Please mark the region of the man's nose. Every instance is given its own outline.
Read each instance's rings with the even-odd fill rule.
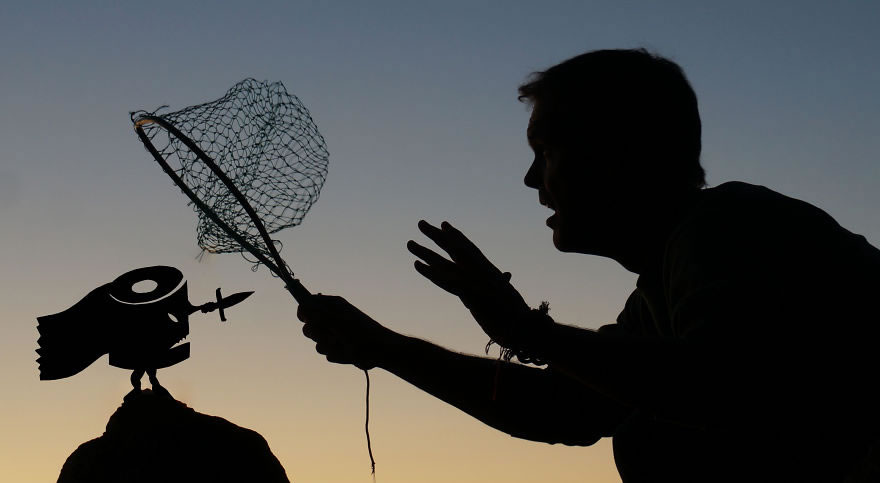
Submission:
[[[524,178],[524,184],[529,187],[534,189],[538,189],[542,182],[543,175],[541,172],[541,166],[537,157],[531,164]]]

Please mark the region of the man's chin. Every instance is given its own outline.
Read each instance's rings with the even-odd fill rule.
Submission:
[[[554,245],[558,250],[563,252],[570,251],[570,248],[565,236],[565,231],[561,226],[561,220],[557,212],[546,220],[546,225],[553,231],[552,237]]]
[[[564,233],[558,227],[554,227],[553,230],[553,242],[556,249],[562,252],[569,252],[574,251],[569,242],[564,235]]]
[[[558,225],[553,228],[553,243],[557,250],[561,252],[572,253],[597,254],[590,248],[595,248],[590,240],[585,239],[582,233],[578,233],[573,236],[570,230],[566,230]]]

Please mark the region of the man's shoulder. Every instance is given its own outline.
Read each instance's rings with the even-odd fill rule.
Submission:
[[[815,275],[822,276],[837,272],[841,275],[863,275],[880,267],[880,252],[863,237],[845,229],[823,210],[807,202],[784,195],[765,187],[741,182],[729,182],[703,191],[668,240],[664,256],[664,274],[668,280],[729,280],[741,277],[769,280],[804,277]]]
[[[714,187],[706,188],[701,192],[705,193],[711,193],[719,196],[738,197],[778,196],[782,195],[762,185],[757,185],[741,181],[728,181]]]
[[[706,247],[724,247],[726,252],[735,245],[743,249],[771,248],[784,241],[801,240],[815,240],[838,236],[848,233],[825,211],[807,202],[784,195],[766,187],[738,181],[731,181],[702,191],[670,237],[667,250],[694,250],[696,244]]]
[[[704,216],[714,212],[719,213],[727,211],[731,214],[737,213],[741,215],[759,219],[767,216],[778,215],[782,213],[797,214],[808,214],[820,218],[824,221],[834,221],[829,215],[819,208],[805,201],[784,195],[765,186],[752,184],[740,181],[730,181],[701,191],[693,208],[692,213],[698,221],[701,214]]]

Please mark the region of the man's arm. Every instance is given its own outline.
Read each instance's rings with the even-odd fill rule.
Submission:
[[[490,426],[519,438],[542,442],[575,445],[591,445],[604,436],[610,436],[618,425],[628,416],[631,410],[555,371],[456,353],[422,340],[401,335],[382,326],[340,297],[315,295],[298,309],[298,317],[305,322],[303,333],[317,343],[316,349],[332,362],[353,364],[363,369],[381,367],[434,396],[454,406]]]
[[[436,285],[459,297],[486,333],[502,346],[550,362],[550,367],[626,407],[638,408],[655,416],[684,424],[701,426],[719,415],[711,413],[720,405],[730,407],[731,397],[739,397],[750,382],[740,377],[750,373],[735,370],[731,362],[743,360],[726,352],[724,344],[714,346],[678,339],[602,333],[555,323],[549,317],[529,308],[521,296],[509,283],[510,276],[501,272],[457,229],[445,222],[438,228],[421,220],[418,228],[449,255],[448,259],[413,241],[408,242],[408,249],[420,259],[415,262],[416,270]]]
[[[572,445],[591,445],[604,436],[611,436],[618,425],[630,414],[631,410],[551,369],[541,369],[513,363],[456,353],[419,339],[401,336],[396,348],[380,361],[379,366],[438,398],[458,408],[486,424],[515,437],[534,441]]]

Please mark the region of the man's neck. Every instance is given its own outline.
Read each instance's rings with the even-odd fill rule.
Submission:
[[[616,246],[611,248],[612,253],[608,256],[616,261],[629,271],[641,275],[647,273],[660,271],[667,242],[672,233],[681,223],[697,199],[699,192],[669,200],[662,204],[645,204],[645,209],[639,223],[629,225],[630,230]]]

